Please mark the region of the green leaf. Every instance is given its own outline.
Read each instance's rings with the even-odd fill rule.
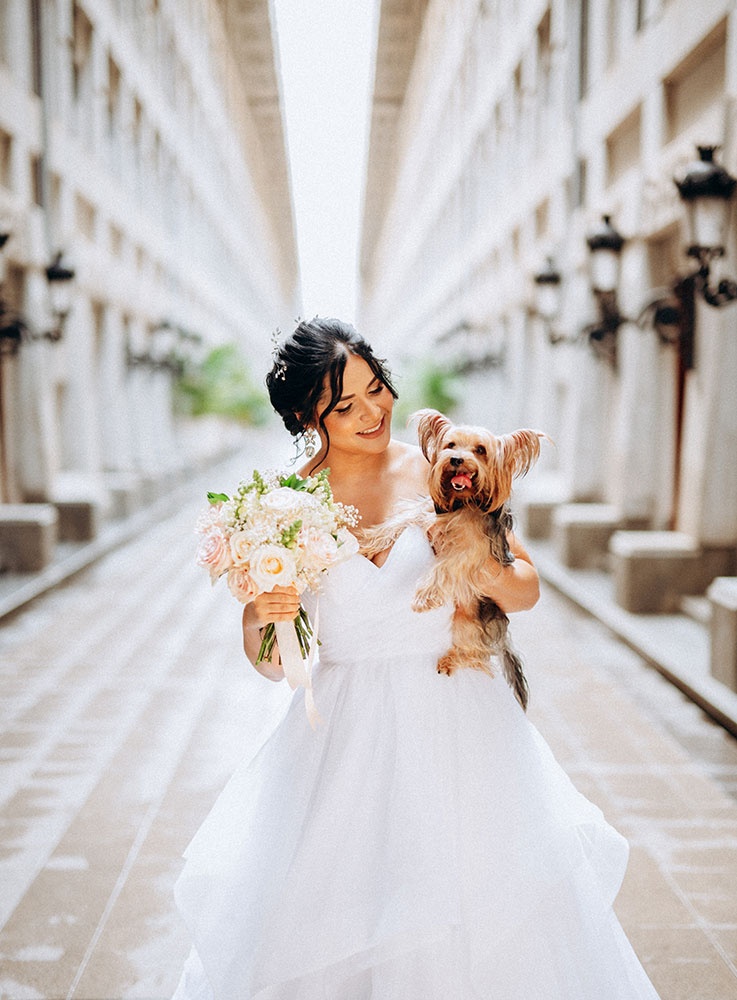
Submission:
[[[230,498],[226,494],[220,493],[208,492],[207,497],[210,503],[213,504],[220,502],[227,502]]]
[[[279,478],[280,486],[290,488],[299,491],[304,491],[308,482],[308,479],[300,479],[294,472],[290,476]]]

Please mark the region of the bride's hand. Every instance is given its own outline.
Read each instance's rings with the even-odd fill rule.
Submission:
[[[248,659],[263,676],[275,681],[281,680],[284,676],[277,645],[274,646],[270,660],[256,663],[261,644],[262,630],[269,622],[284,621],[292,621],[297,615],[300,603],[299,594],[294,586],[286,587],[276,586],[272,592],[261,594],[251,602],[245,605],[243,613],[243,646]]]
[[[249,625],[259,628],[271,622],[282,621],[292,621],[298,613],[300,604],[300,597],[295,585],[287,587],[276,586],[273,591],[261,594],[252,601],[246,608],[244,618]]]

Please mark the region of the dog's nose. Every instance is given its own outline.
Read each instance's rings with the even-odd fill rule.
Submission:
[[[457,467],[463,464],[463,459],[459,457],[452,457],[450,460],[450,465],[453,467]]]

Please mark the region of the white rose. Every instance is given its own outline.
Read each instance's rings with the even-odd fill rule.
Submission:
[[[251,544],[249,540],[248,535],[245,531],[235,531],[230,538],[230,549],[234,563],[238,566],[242,566],[248,563]]]
[[[277,515],[281,515],[293,511],[298,507],[299,493],[288,487],[281,487],[263,495],[261,499],[261,504],[262,508]]]
[[[342,527],[337,531],[338,539],[338,548],[337,557],[338,561],[349,558],[359,552],[359,543],[355,536],[346,528]]]
[[[276,544],[263,544],[254,551],[251,557],[249,570],[251,578],[258,588],[264,592],[271,592],[276,585],[289,586],[295,582],[297,571],[294,555],[290,550]]]

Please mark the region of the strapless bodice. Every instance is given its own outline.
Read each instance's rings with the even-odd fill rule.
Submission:
[[[375,663],[394,658],[399,654],[406,656],[421,655],[425,661],[441,656],[450,645],[450,620],[453,609],[451,604],[423,613],[414,612],[410,606],[419,581],[436,558],[424,532],[419,526],[409,526],[398,538],[383,565],[378,566],[360,553],[333,567],[325,577],[319,593],[319,658],[321,671],[339,665],[342,670],[366,660]],[[308,592],[302,598],[313,620],[317,597]]]

